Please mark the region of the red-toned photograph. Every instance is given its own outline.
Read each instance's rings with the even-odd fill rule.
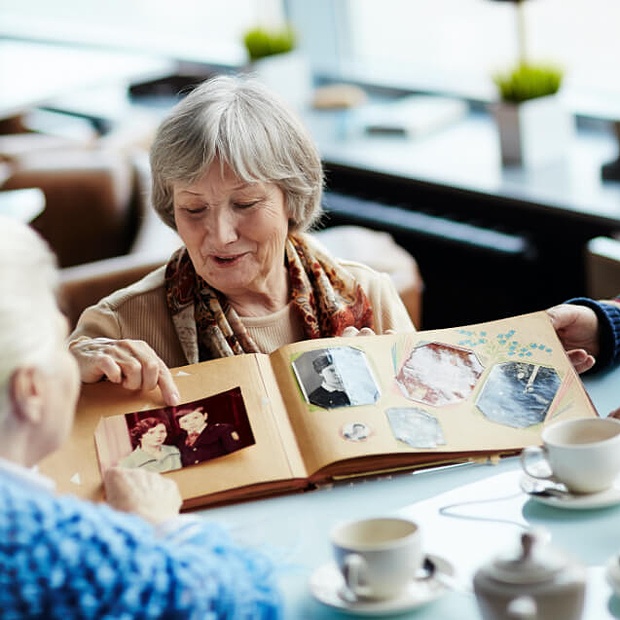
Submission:
[[[255,443],[241,391],[238,387],[212,396],[176,406],[129,413],[122,416],[114,416],[106,419],[105,429],[98,439],[99,455],[102,469],[117,465],[133,468],[143,468],[151,471],[166,472],[197,464],[230,454]]]

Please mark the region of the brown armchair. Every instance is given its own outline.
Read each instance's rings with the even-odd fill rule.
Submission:
[[[130,254],[125,256],[117,257],[67,268],[61,270],[60,301],[61,307],[69,321],[71,330],[75,327],[76,323],[84,309],[97,303],[101,299],[114,291],[125,287],[140,279],[151,271],[164,264],[165,259],[157,260],[138,254]]]
[[[144,183],[143,169],[153,131],[157,121],[157,115],[136,113],[116,122],[104,136],[100,134],[87,122],[68,115],[44,113],[36,111],[0,124],[0,189],[39,188],[45,195],[46,208],[32,223],[56,252],[61,268],[126,254],[131,251],[145,214]]]
[[[56,253],[61,268],[125,254],[129,251],[137,231],[142,208],[133,167],[126,155],[113,150],[94,148],[69,148],[39,149],[14,155],[10,159],[7,177],[1,185],[1,189],[40,188],[45,196],[45,209],[32,223],[33,228],[40,232]]]

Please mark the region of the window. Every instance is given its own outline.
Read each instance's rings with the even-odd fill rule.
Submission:
[[[341,78],[348,77],[371,83],[458,94],[475,99],[487,100],[495,97],[495,90],[490,77],[495,70],[507,67],[518,58],[518,10],[514,3],[489,0],[314,0],[310,5],[317,7],[327,4],[332,8],[331,20],[322,20],[321,31],[307,32],[310,19],[296,22],[304,31],[306,41],[320,39],[327,48],[331,36],[341,41],[332,64]],[[526,51],[530,59],[556,62],[567,69],[563,92],[574,107],[594,112],[605,109],[620,116],[620,79],[616,79],[620,54],[620,3],[616,0],[527,0],[522,7],[526,34]],[[294,18],[304,0],[289,0],[287,4]]]
[[[239,64],[245,62],[245,51],[242,45],[242,35],[246,29],[259,23],[282,20],[281,0],[104,0],[13,0],[0,0],[0,35],[66,42],[91,44],[170,56],[179,60],[228,64]]]
[[[381,85],[446,93],[485,101],[496,96],[490,76],[496,69],[508,66],[517,59],[517,9],[514,3],[485,0],[221,0],[81,0],[0,0],[0,35],[103,45],[170,56],[176,59],[226,65],[239,65],[245,62],[242,34],[249,26],[278,22],[288,13],[300,33],[301,47],[310,54],[314,68],[321,74]],[[527,52],[532,59],[554,61],[567,68],[563,93],[575,111],[620,117],[620,81],[616,64],[620,56],[620,2],[616,0],[526,0],[523,7],[527,37]]]

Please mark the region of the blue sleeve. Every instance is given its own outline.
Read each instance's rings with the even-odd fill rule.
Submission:
[[[597,315],[599,326],[599,353],[594,369],[600,370],[620,362],[620,308],[614,305],[601,302],[585,297],[580,297],[567,300],[566,303],[586,306],[592,309]]]
[[[274,566],[270,558],[258,551],[236,545],[224,528],[205,520],[196,519],[173,534],[159,538],[154,528],[136,517],[111,510],[107,506],[91,504],[67,497],[59,498],[29,497],[0,484],[0,605],[3,620],[34,618],[50,620],[75,618],[105,620],[187,619],[274,620],[281,617],[281,601],[275,582]]]

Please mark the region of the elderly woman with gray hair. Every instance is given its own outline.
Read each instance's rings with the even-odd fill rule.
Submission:
[[[176,105],[159,127],[151,149],[152,199],[154,208],[164,222],[177,231],[184,245],[160,268],[132,286],[116,292],[84,312],[70,340],[70,348],[78,362],[83,382],[94,382],[104,378],[132,389],[160,387],[165,401],[175,405],[179,399],[168,368],[252,351],[268,353],[285,344],[311,338],[414,330],[414,326],[389,276],[355,262],[338,260],[329,255],[306,234],[321,216],[323,172],[318,150],[297,117],[277,97],[255,80],[221,75],[202,83]]]
[[[105,478],[107,506],[55,494],[53,482],[36,472],[35,465],[65,442],[71,428],[80,384],[75,360],[66,347],[67,323],[56,305],[55,288],[58,277],[52,254],[35,231],[14,220],[0,217],[0,414],[0,562],[3,586],[0,590],[1,618],[88,619],[234,618],[270,620],[281,617],[281,600],[276,586],[273,563],[260,551],[236,544],[225,529],[201,517],[179,516],[181,497],[175,482],[156,473],[135,469],[111,468]]]

